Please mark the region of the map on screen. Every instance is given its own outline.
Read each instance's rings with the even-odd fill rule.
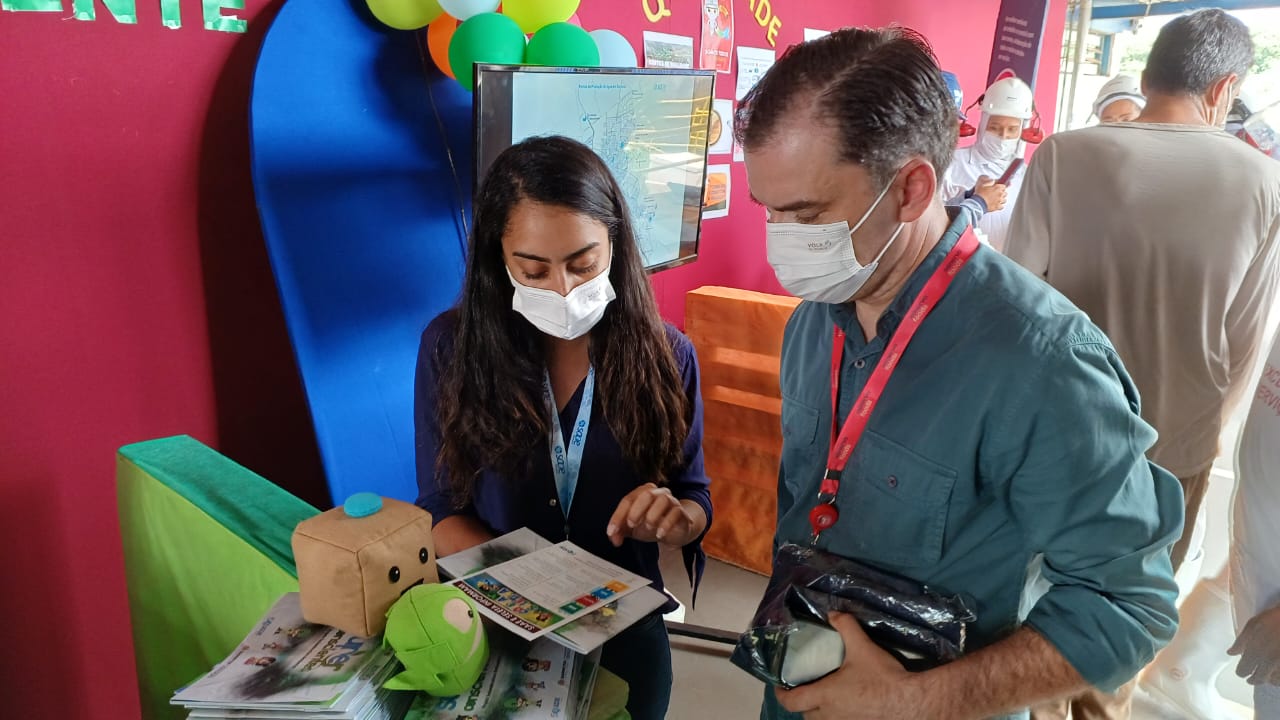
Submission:
[[[696,77],[673,75],[519,73],[512,77],[511,143],[534,136],[555,134],[570,137],[590,146],[605,161],[619,183],[628,204],[644,265],[651,267],[674,261],[680,256],[682,236],[690,209],[690,192],[695,214],[705,171],[705,131],[710,100],[697,102]]]

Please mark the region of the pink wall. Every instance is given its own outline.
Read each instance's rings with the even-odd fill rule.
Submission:
[[[182,1],[183,28],[165,29],[156,0],[139,0],[137,25],[118,25],[99,1],[96,22],[73,21],[68,0],[66,13],[0,13],[0,44],[5,59],[0,81],[0,418],[0,546],[6,560],[0,605],[9,651],[0,654],[5,717],[135,719],[139,714],[115,502],[114,450],[125,443],[184,432],[215,446],[316,503],[327,497],[305,406],[258,225],[248,167],[247,97],[258,44],[275,7],[264,0],[250,0],[240,17],[254,19],[245,35],[203,30],[200,2]]]
[[[896,22],[922,32],[931,42],[944,68],[956,73],[963,83],[967,104],[983,93],[1000,0],[970,0],[964,3],[940,3],[927,0],[833,0],[825,2],[773,0],[772,8],[783,23],[777,35],[777,51],[803,40],[803,28],[830,29],[846,26],[882,26]],[[699,260],[691,265],[659,273],[653,280],[665,317],[682,326],[686,292],[705,285],[725,285],[769,292],[782,292],[763,254],[763,212],[750,203],[743,164],[733,163],[730,217],[704,221]],[[640,52],[644,29],[694,37],[697,50],[701,29],[700,2],[667,0],[672,15],[655,24],[648,21],[643,10],[645,0],[619,0],[609,3],[584,3],[578,14],[585,29],[608,27],[623,32]],[[1037,96],[1039,106],[1045,113],[1043,127],[1052,129],[1057,93],[1058,63],[1066,14],[1066,0],[1050,0],[1050,15],[1046,31]],[[766,31],[752,17],[751,0],[734,0],[736,44],[767,48]],[[717,97],[733,99],[737,66],[734,74],[717,76]],[[730,156],[711,156],[712,163],[729,162]],[[651,9],[657,0],[649,0]]]
[[[26,718],[129,718],[138,713],[114,496],[113,451],[122,444],[177,433],[192,434],[318,505],[327,501],[307,414],[258,226],[248,171],[247,103],[257,47],[279,0],[249,0],[239,16],[252,21],[245,36],[203,30],[199,2],[181,1],[184,28],[162,28],[156,0],[140,0],[136,26],[116,24],[100,2],[96,22],[78,22],[63,14],[0,12],[0,42],[6,61],[0,80],[0,223],[0,318],[0,546],[5,548],[7,575],[0,603],[11,651],[0,656],[5,705]],[[772,0],[782,22],[779,47],[800,40],[803,28],[900,22],[925,32],[973,98],[986,71],[998,0],[946,3],[917,0]],[[777,291],[763,254],[760,212],[749,205],[741,164],[735,166],[731,218],[707,221],[700,261],[655,278],[667,317],[682,320],[685,291],[708,283]],[[700,20],[694,0],[667,0],[673,15],[652,27],[643,16],[643,0],[585,0],[579,14],[586,28],[619,28],[638,45],[643,28],[696,36]],[[1040,104],[1051,111],[1065,0],[1054,0]],[[735,0],[738,43],[763,46],[765,33],[750,17],[750,0]],[[723,76],[719,96],[732,97],[732,76]]]

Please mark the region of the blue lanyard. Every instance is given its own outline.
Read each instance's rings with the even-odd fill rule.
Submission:
[[[594,368],[590,366],[585,382],[577,419],[573,426],[569,444],[566,448],[553,391],[548,373],[544,375],[544,388],[551,416],[550,450],[552,467],[562,512],[567,520],[577,486],[587,434],[589,428],[594,392]]]

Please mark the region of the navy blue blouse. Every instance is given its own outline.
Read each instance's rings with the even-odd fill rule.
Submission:
[[[451,356],[456,314],[450,310],[433,319],[421,337],[415,384],[415,409],[418,504],[432,514],[434,524],[457,514],[472,515],[497,536],[525,526],[552,542],[567,540],[600,557],[651,580],[657,590],[664,590],[657,544],[627,539],[616,549],[605,534],[608,521],[625,495],[644,483],[627,460],[605,420],[598,392],[592,408],[590,426],[584,447],[580,477],[567,521],[559,506],[548,446],[543,443],[533,448],[532,477],[515,480],[486,469],[478,478],[470,502],[461,509],[455,507],[445,470],[436,466],[440,435],[436,411],[440,374]],[[710,528],[712,508],[702,449],[703,415],[697,358],[690,340],[670,324],[666,331],[694,413],[684,448],[684,463],[667,477],[669,489],[676,498],[696,502],[704,511]],[[685,566],[695,590],[706,561],[699,538],[684,548]],[[581,384],[558,416],[566,438],[578,415],[583,389]],[[675,601],[669,601],[663,612],[674,609]]]

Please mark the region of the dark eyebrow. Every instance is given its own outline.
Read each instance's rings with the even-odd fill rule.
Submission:
[[[780,208],[768,208],[777,213],[794,213],[798,210],[809,210],[826,208],[827,203],[819,200],[797,200],[794,202],[788,202]]]
[[[578,258],[596,248],[600,246],[600,242],[592,242],[587,245],[565,257],[563,262],[570,262]],[[515,251],[511,255],[520,258],[549,264],[553,261],[549,259],[541,256]]]
[[[564,262],[570,262],[599,247],[600,243],[598,242],[591,242],[591,243],[565,257]]]
[[[780,207],[772,208],[768,208],[774,212],[793,212],[808,209],[824,209],[829,203],[824,201],[810,200],[799,200]],[[752,202],[758,205],[764,205],[751,193],[750,198]]]

